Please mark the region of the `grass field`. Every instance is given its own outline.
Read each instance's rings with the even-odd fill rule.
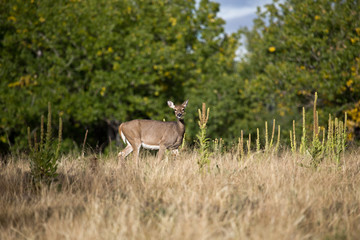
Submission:
[[[285,152],[278,156],[267,154],[254,154],[239,163],[231,153],[215,154],[211,156],[211,171],[200,173],[197,163],[197,153],[192,151],[182,152],[177,159],[167,157],[159,163],[152,155],[146,154],[142,156],[139,169],[130,159],[120,164],[115,157],[98,157],[98,161],[92,156],[81,158],[69,155],[62,158],[58,169],[58,180],[51,187],[36,191],[31,185],[28,160],[24,157],[9,157],[6,164],[2,164],[0,172],[0,240],[13,239],[359,239],[360,232],[360,149],[345,154],[341,168],[328,159],[322,162],[318,170],[301,167],[298,163],[306,163],[310,157]]]

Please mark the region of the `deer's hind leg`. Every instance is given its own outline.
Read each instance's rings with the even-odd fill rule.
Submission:
[[[128,156],[133,150],[133,149],[131,145],[132,144],[128,144],[125,149],[124,149],[118,154],[118,158],[123,161],[127,155]]]

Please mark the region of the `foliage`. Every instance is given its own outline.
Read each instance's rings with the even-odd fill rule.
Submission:
[[[195,0],[156,1],[148,0],[140,0],[110,1],[106,0],[72,1],[28,1],[21,3],[15,0],[4,0],[2,4],[0,15],[0,94],[1,124],[0,137],[2,150],[8,149],[6,135],[17,148],[25,148],[26,126],[34,124],[46,107],[48,101],[52,102],[53,110],[61,115],[64,121],[64,129],[65,141],[75,142],[78,147],[81,143],[85,132],[89,128],[88,144],[94,147],[107,141],[120,122],[136,118],[148,118],[161,120],[169,114],[163,103],[170,99],[179,100],[187,96],[192,98],[194,103],[200,103],[203,99],[199,96],[205,85],[212,81],[217,81],[219,76],[233,69],[235,52],[238,46],[237,35],[224,34],[224,21],[217,16],[219,4],[206,0],[202,0],[197,8]],[[194,114],[190,115],[187,121],[187,136],[193,139],[197,131],[197,125]]]
[[[238,115],[240,119],[244,115],[249,119],[253,119],[258,126],[275,116],[281,116],[281,125],[286,129],[290,129],[292,119],[299,120],[298,116],[302,106],[312,105],[312,96],[315,91],[319,92],[321,100],[318,104],[320,108],[319,119],[325,120],[331,111],[339,117],[346,111],[350,111],[348,123],[351,127],[352,135],[354,138],[354,131],[360,127],[358,116],[360,88],[360,76],[359,72],[360,60],[358,53],[360,46],[360,5],[359,1],[295,0],[290,0],[280,3],[276,1],[266,6],[262,11],[259,7],[257,20],[255,19],[253,28],[245,31],[248,53],[239,64],[239,77],[245,79],[237,85],[242,89],[240,98],[245,100],[240,102],[250,107]],[[239,128],[244,128],[243,124],[250,124],[238,119]],[[327,122],[321,121],[320,126]]]
[[[351,139],[357,139],[360,126],[360,76],[359,72],[360,60],[358,53],[360,46],[360,5],[358,1],[294,0],[276,1],[259,10],[252,29],[242,29],[231,35],[224,32],[224,20],[218,17],[219,4],[208,0],[202,0],[197,4],[195,0],[139,0],[37,1],[3,0],[0,6],[0,150],[26,149],[26,126],[34,126],[50,100],[54,111],[60,115],[64,122],[64,145],[73,148],[82,145],[84,133],[88,130],[87,144],[99,150],[110,138],[115,139],[116,129],[120,122],[138,118],[148,118],[161,120],[168,116],[168,109],[162,104],[170,99],[175,101],[190,98],[194,109],[189,111],[186,120],[187,139],[195,139],[198,131],[196,109],[205,101],[213,110],[207,133],[211,139],[222,138],[228,144],[238,139],[242,129],[252,129],[251,135],[256,136],[256,129],[265,122],[277,117],[287,142],[292,120],[300,121],[301,106],[309,107],[313,104],[312,94],[319,91],[319,126],[326,125],[325,120],[330,112],[339,118],[344,112],[348,112],[347,128]],[[241,59],[235,58],[241,36],[246,37],[248,53]],[[271,142],[260,142],[254,137],[256,149],[260,150],[260,143],[270,148]],[[304,137],[299,145],[302,151],[307,148]],[[308,111],[306,118],[312,116]]]
[[[47,128],[46,132],[46,136],[44,139],[44,116],[41,117],[40,136],[40,142],[38,142],[36,135],[36,130],[34,133],[34,141],[32,141],[30,127],[28,127],[28,142],[30,150],[30,171],[33,183],[37,186],[42,183],[49,184],[56,178],[57,174],[58,160],[60,152],[62,136],[62,120],[60,116],[59,121],[59,128],[58,137],[57,141],[52,138],[51,115],[51,107],[49,102],[48,109]]]

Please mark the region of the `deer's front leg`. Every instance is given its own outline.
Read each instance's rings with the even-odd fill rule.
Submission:
[[[134,147],[134,156],[133,156],[135,161],[137,165],[138,168],[140,166],[139,159],[139,152],[141,147],[141,143],[136,143]]]
[[[171,151],[174,156],[175,160],[179,154],[179,150],[178,149],[174,149]]]

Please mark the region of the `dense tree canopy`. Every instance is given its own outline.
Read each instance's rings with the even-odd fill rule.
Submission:
[[[240,66],[239,73],[245,80],[244,98],[248,99],[254,112],[250,118],[255,119],[258,114],[266,113],[272,116],[279,116],[284,124],[290,125],[292,119],[301,119],[301,107],[312,108],[313,94],[316,90],[319,94],[320,119],[325,125],[329,112],[339,117],[347,111],[350,117],[349,126],[352,132],[359,128],[360,124],[359,106],[360,84],[359,66],[360,62],[360,2],[348,0],[342,1],[314,0],[289,0],[282,3],[275,3],[267,5],[265,11],[258,11],[258,17],[254,22],[254,27],[246,33],[249,53]]]
[[[136,118],[169,119],[173,117],[166,104],[167,99],[182,101],[189,97],[196,113],[195,103],[202,102],[191,96],[198,90],[202,89],[209,79],[213,79],[222,72],[232,70],[234,53],[238,43],[236,35],[230,36],[224,33],[223,25],[224,21],[216,16],[219,9],[219,4],[203,0],[197,9],[193,0],[168,0],[152,1],[146,0],[110,1],[106,0],[70,1],[23,1],[8,0],[2,2],[0,21],[1,89],[0,97],[1,117],[1,139],[4,144],[9,136],[11,143],[21,146],[26,144],[25,132],[28,125],[36,125],[39,121],[40,115],[46,112],[47,101],[51,102],[55,111],[61,115],[64,120],[64,138],[80,142],[84,135],[85,129],[89,129],[90,144],[101,144],[107,140],[107,125],[114,121],[115,125],[119,122]],[[190,119],[190,129],[196,124],[195,120]]]

